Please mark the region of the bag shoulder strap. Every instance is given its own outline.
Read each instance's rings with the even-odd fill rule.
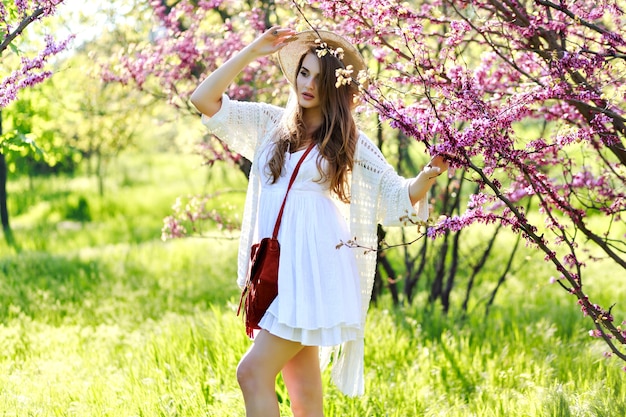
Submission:
[[[281,222],[284,209],[288,194],[296,178],[301,165],[316,143],[312,142],[301,157],[295,167],[288,185],[287,190],[280,209],[274,228],[272,237],[276,240]]]

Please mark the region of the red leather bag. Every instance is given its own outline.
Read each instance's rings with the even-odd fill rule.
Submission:
[[[314,146],[312,142],[298,162],[291,177],[284,199],[275,224],[272,237],[263,238],[260,242],[251,246],[251,259],[245,286],[242,292],[237,315],[241,313],[243,307],[244,318],[247,336],[253,337],[253,330],[260,329],[259,323],[268,308],[278,294],[278,274],[280,254],[280,246],[277,237],[287,197],[290,189],[293,184],[302,163]]]
[[[278,240],[273,238],[265,238],[251,247],[251,263],[248,282],[242,293],[238,315],[243,303],[244,311],[244,316],[246,327],[246,332],[251,338],[254,329],[259,329],[258,324],[269,306],[278,294],[278,272],[280,253],[280,246]]]

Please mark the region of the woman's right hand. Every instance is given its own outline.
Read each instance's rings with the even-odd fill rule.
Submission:
[[[211,117],[220,110],[221,106],[222,95],[236,76],[252,61],[263,56],[272,54],[286,45],[295,33],[292,29],[286,29],[276,26],[271,28],[257,38],[240,52],[234,55],[225,63],[218,68],[201,83],[192,94],[190,98],[191,102],[199,111],[207,116]]]
[[[292,29],[286,28],[282,28],[279,26],[274,26],[255,39],[252,43],[247,46],[249,50],[254,56],[259,57],[270,55],[278,51],[287,44],[292,36],[297,33]]]

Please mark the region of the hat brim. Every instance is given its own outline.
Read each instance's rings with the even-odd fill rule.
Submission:
[[[332,32],[320,30],[314,31],[310,31],[300,32],[289,39],[288,44],[278,51],[277,55],[279,64],[284,75],[290,84],[294,87],[297,74],[298,66],[303,55],[309,52],[310,48],[317,46],[316,40],[321,38],[321,41],[327,44],[329,48],[335,50],[339,48],[343,49],[343,57],[342,62],[347,68],[350,64],[353,69],[352,77],[356,79],[360,71],[366,69],[366,65],[362,56],[356,48],[345,38]]]

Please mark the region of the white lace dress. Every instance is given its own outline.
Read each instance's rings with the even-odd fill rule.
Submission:
[[[354,250],[344,247],[337,248],[338,242],[350,240],[348,227],[333,200],[327,183],[321,183],[316,161],[319,154],[315,147],[304,160],[287,199],[278,236],[281,247],[278,295],[260,322],[260,327],[281,338],[299,342],[305,345],[332,346],[356,339],[361,326],[361,305],[359,273],[356,262]],[[286,163],[280,178],[273,184],[264,167],[273,150],[271,145],[265,147],[260,157],[260,164],[254,166],[261,181],[259,208],[255,230],[255,241],[271,236],[292,173],[304,150],[286,155]]]

